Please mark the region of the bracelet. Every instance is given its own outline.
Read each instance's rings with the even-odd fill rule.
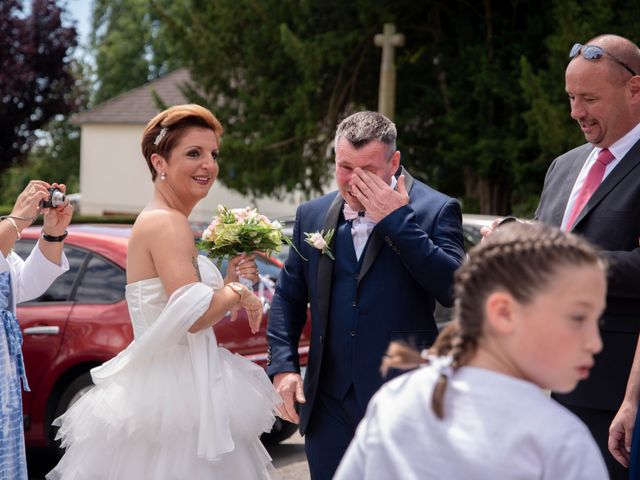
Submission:
[[[231,282],[226,285],[226,286],[230,287],[232,291],[238,295],[239,297],[239,302],[241,302],[243,298],[244,293],[246,289],[243,285],[237,282]]]
[[[17,240],[20,240],[21,238],[21,233],[14,219],[8,216],[5,217],[1,219],[4,220],[6,220],[12,225],[15,230],[17,236]]]
[[[43,230],[41,233],[41,238],[46,241],[49,242],[60,242],[64,241],[68,234],[68,230],[64,230],[66,231],[61,235],[57,236],[48,235]]]

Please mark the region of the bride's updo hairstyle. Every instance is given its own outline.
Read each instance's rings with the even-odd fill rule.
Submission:
[[[181,137],[185,129],[192,127],[200,127],[210,129],[214,132],[219,142],[223,132],[223,128],[220,122],[207,108],[194,104],[186,104],[171,107],[161,112],[149,121],[143,133],[141,145],[142,151],[152,175],[152,181],[156,179],[157,173],[151,162],[151,156],[155,153],[163,157],[168,161],[169,154]]]
[[[554,276],[566,267],[596,266],[605,270],[605,263],[586,241],[575,235],[566,233],[557,228],[539,223],[527,223],[513,222],[500,227],[482,242],[471,250],[467,259],[455,274],[455,297],[453,320],[440,334],[433,346],[427,351],[421,353],[405,344],[391,343],[381,369],[384,376],[390,368],[410,369],[429,362],[428,356],[450,356],[452,360],[450,368],[443,368],[433,393],[432,407],[438,418],[444,418],[443,401],[449,378],[457,369],[466,364],[473,358],[480,338],[483,334],[485,302],[492,293],[498,291],[508,292],[521,304],[526,305],[534,301],[535,296],[546,288]]]

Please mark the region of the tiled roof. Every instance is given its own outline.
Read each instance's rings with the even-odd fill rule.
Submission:
[[[191,82],[190,72],[185,68],[181,68],[139,87],[119,95],[102,103],[91,109],[73,116],[72,122],[79,124],[97,123],[118,124],[145,124],[154,116],[162,110],[157,106],[156,95],[168,106],[189,103],[180,89]]]

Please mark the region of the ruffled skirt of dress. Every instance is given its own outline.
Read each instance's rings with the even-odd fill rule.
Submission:
[[[185,335],[184,326],[176,326],[176,315],[184,316],[183,308],[188,310],[192,322],[197,312],[206,310],[211,298],[207,291],[191,285],[173,294],[165,311],[145,333],[114,359],[93,370],[92,377],[96,385],[54,423],[60,426],[58,434],[66,451],[59,464],[47,476],[47,480],[98,479],[120,480],[217,479],[234,480],[269,479],[275,476],[270,457],[258,437],[272,427],[279,398],[265,373],[259,366],[218,346],[212,329]],[[181,343],[175,341],[175,334],[182,335]],[[162,322],[173,313],[173,321]]]

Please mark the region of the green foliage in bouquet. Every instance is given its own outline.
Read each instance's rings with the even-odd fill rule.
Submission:
[[[280,251],[283,241],[291,245],[291,241],[282,232],[282,225],[277,221],[270,221],[266,216],[259,214],[256,209],[250,207],[231,209],[219,204],[218,213],[213,219],[211,223],[203,233],[202,238],[197,244],[198,248],[206,253],[208,257],[220,261],[225,258],[229,258],[244,253],[261,252],[267,255],[271,255]]]

